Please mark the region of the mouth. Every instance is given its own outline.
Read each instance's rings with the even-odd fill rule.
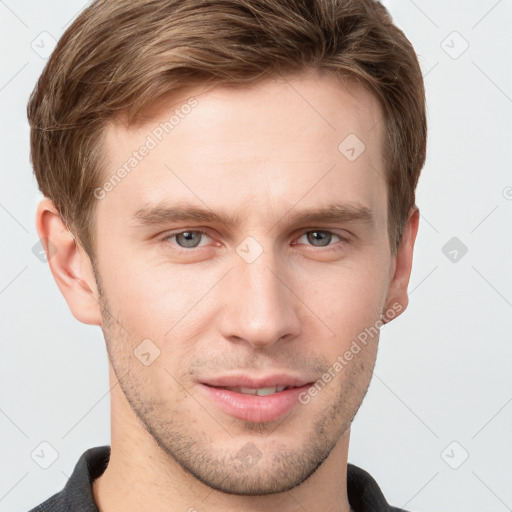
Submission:
[[[307,390],[315,382],[295,377],[283,375],[257,379],[246,375],[237,376],[228,376],[212,379],[199,383],[199,387],[207,398],[224,413],[232,417],[248,422],[261,423],[275,420],[291,412],[299,403],[299,395]]]

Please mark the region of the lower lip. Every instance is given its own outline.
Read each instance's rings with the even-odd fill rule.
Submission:
[[[212,387],[205,384],[199,384],[202,391],[223,411],[231,416],[245,421],[257,423],[271,421],[277,419],[290,411],[299,403],[298,396],[303,392],[307,391],[312,384],[311,383],[304,386],[281,391],[270,395],[262,396],[245,394],[221,388]]]

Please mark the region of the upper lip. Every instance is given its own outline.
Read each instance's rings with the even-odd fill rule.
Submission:
[[[258,389],[278,386],[291,387],[301,387],[309,383],[314,382],[314,379],[310,380],[296,376],[287,374],[278,374],[263,376],[252,376],[248,374],[233,374],[208,378],[201,380],[201,384],[218,387],[236,387]]]

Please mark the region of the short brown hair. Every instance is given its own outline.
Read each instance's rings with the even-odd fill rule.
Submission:
[[[102,181],[102,135],[107,123],[122,112],[133,123],[140,112],[166,96],[200,84],[244,85],[285,74],[312,69],[351,79],[366,86],[378,98],[384,114],[386,176],[388,191],[388,227],[392,252],[398,248],[409,212],[415,205],[415,190],[426,152],[426,120],[423,78],[414,49],[401,30],[394,25],[386,9],[373,0],[131,0],[97,0],[84,10],[62,36],[37,83],[28,103],[28,116],[31,128],[31,158],[39,187],[43,195],[53,200],[61,216],[93,260],[95,245],[93,231],[95,204],[94,190]]]

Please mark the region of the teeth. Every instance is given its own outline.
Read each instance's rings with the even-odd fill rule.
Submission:
[[[224,389],[226,389],[244,394],[248,394],[260,396],[265,396],[273,394],[277,392],[280,392],[287,388],[285,386],[273,386],[275,387],[259,388],[256,389],[254,388],[227,387]]]

